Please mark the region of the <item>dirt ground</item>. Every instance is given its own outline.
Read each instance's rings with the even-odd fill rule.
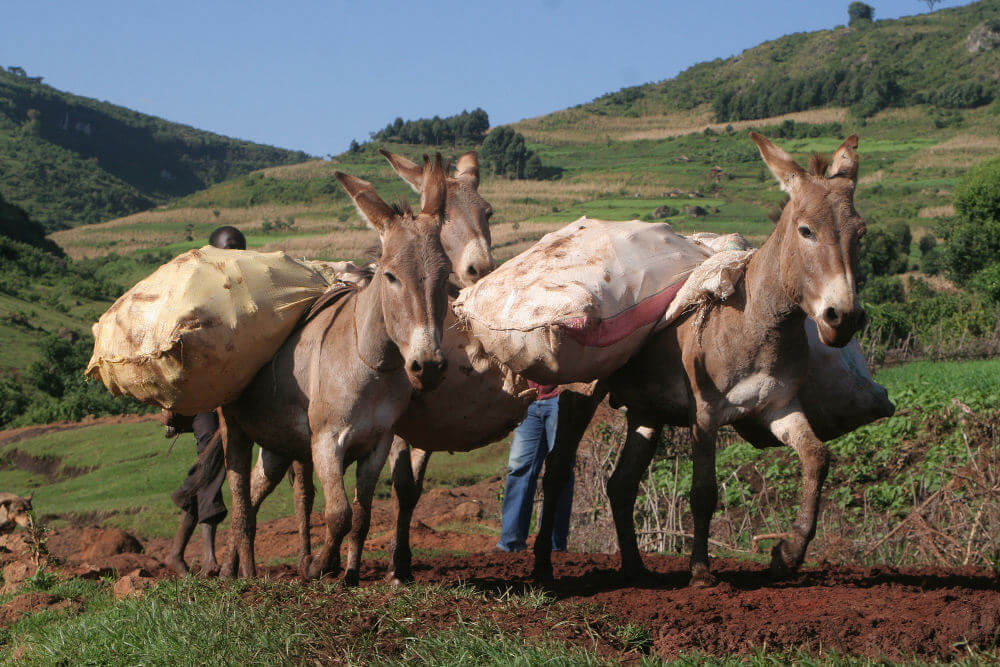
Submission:
[[[957,570],[936,569],[862,568],[825,564],[808,567],[791,580],[777,582],[770,579],[766,565],[731,559],[715,559],[713,569],[720,582],[715,587],[699,590],[687,588],[686,557],[646,555],[646,562],[655,574],[647,580],[626,584],[617,573],[617,555],[568,553],[554,555],[556,579],[550,588],[569,616],[583,603],[596,606],[625,623],[643,626],[653,639],[650,649],[665,657],[697,650],[724,655],[770,650],[838,651],[843,654],[891,658],[958,658],[967,647],[995,648],[1000,630],[1000,582],[993,573],[970,568]],[[531,555],[494,552],[495,534],[484,534],[484,528],[498,528],[494,520],[484,517],[483,506],[496,502],[497,477],[473,486],[429,491],[418,508],[411,537],[418,551],[414,558],[415,577],[420,583],[465,583],[491,592],[530,587]],[[162,563],[170,542],[162,539],[143,542],[119,530],[76,526],[52,530],[48,540],[49,551],[73,574],[95,577],[109,574],[160,577],[173,576]],[[257,558],[268,577],[295,578],[293,563],[298,535],[292,517],[258,525]],[[372,530],[362,574],[363,585],[381,581],[387,570],[385,551],[390,541],[393,512],[391,500],[376,501]],[[22,539],[18,534],[0,537],[0,563],[16,565]],[[536,619],[510,618],[508,627],[542,628],[545,611]],[[188,549],[188,563],[198,565],[200,544],[197,536]],[[323,539],[319,515],[313,515],[314,548]],[[22,596],[13,617],[32,599]],[[223,549],[228,535],[221,532],[219,544]],[[42,596],[39,605],[52,604]]]

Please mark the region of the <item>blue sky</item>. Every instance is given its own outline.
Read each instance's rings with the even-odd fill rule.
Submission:
[[[789,33],[822,29],[846,23],[848,2],[781,0],[694,2],[647,2],[628,0],[539,0],[535,2],[383,2],[210,0],[169,2],[36,0],[6,3],[0,21],[0,66],[18,65],[56,87],[223,134],[321,155],[343,151],[352,138],[362,139],[394,119],[446,115],[480,106],[488,111],[492,124],[501,124],[579,104],[621,87],[665,79],[697,62],[730,56],[761,42]],[[872,0],[877,19],[927,12],[926,3],[915,0]],[[966,1],[944,0],[937,8],[963,5]]]

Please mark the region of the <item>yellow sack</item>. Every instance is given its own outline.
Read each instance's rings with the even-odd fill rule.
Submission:
[[[121,296],[92,327],[96,347],[85,374],[102,382],[114,395],[127,394],[141,401],[189,415],[209,411],[236,398],[263,365],[271,359],[295,327],[305,309],[329,287],[322,274],[297,262],[281,251],[268,253],[219,249],[207,246],[184,253],[166,264]]]

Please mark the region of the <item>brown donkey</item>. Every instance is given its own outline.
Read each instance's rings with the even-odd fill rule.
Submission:
[[[317,313],[288,340],[237,401],[223,407],[222,427],[233,502],[230,547],[222,574],[233,576],[238,562],[242,576],[255,576],[253,553],[255,515],[250,502],[251,447],[253,442],[284,460],[313,461],[325,493],[326,543],[308,572],[312,576],[339,570],[340,544],[350,528],[346,583],[357,583],[363,543],[368,531],[375,483],[390,448],[393,426],[415,392],[431,390],[441,382],[446,364],[441,348],[442,325],[447,305],[446,286],[451,267],[439,237],[448,193],[439,154],[433,167],[425,157],[420,215],[386,205],[367,182],[339,172],[335,174],[363,215],[379,233],[382,244],[381,257],[368,285],[350,292]],[[354,513],[345,492],[343,477],[347,464],[358,462]]]
[[[804,466],[799,515],[787,535],[772,549],[772,569],[778,574],[797,569],[815,532],[821,492],[830,455],[808,420],[809,406],[823,401],[823,388],[803,384],[809,376],[809,350],[804,321],[814,320],[821,342],[836,347],[845,346],[865,320],[856,295],[854,279],[858,242],[866,229],[853,204],[858,169],[857,136],[850,136],[836,151],[828,171],[824,160],[814,159],[807,173],[784,151],[759,134],[750,133],[766,163],[790,198],[773,233],[751,258],[735,295],[655,335],[634,358],[606,382],[613,404],[628,407],[626,443],[607,487],[621,551],[623,573],[630,578],[645,573],[636,539],[632,514],[639,483],[653,456],[662,425],[691,426],[693,438],[693,475],[691,500],[695,534],[691,559],[692,586],[711,585],[707,546],[710,521],[716,507],[715,446],[717,430],[731,423],[755,445],[768,447],[770,436],[795,450]],[[568,411],[566,425],[560,418],[561,439],[550,459],[552,476],[546,475],[542,523],[535,546],[536,574],[551,577],[549,549],[555,507],[554,501],[569,475],[577,441],[604,391],[589,397],[577,397],[577,409]],[[891,414],[892,406],[886,401],[885,414]]]
[[[442,244],[452,264],[453,279],[460,287],[472,284],[496,267],[491,251],[489,220],[493,213],[491,205],[479,194],[480,172],[477,151],[470,151],[458,157],[453,175],[446,177],[447,197],[441,235]],[[307,577],[311,547],[309,520],[314,497],[312,461],[291,461],[273,452],[261,449],[251,479],[251,500],[254,513],[279,483],[288,469],[292,477],[299,527],[300,543],[298,568],[301,574]],[[417,192],[422,192],[425,182],[423,168],[402,156],[380,149],[380,153],[387,159],[397,174]],[[450,331],[445,336],[446,358],[451,362],[454,355],[452,348],[463,345],[451,333],[454,323],[449,319],[445,328]],[[453,368],[466,368],[468,360],[464,358],[465,364],[455,363]],[[398,457],[393,453],[391,460],[396,461]],[[299,479],[309,481],[300,485]],[[448,317],[453,319],[449,308]]]
[[[491,241],[489,220],[493,213],[492,208],[478,192],[479,180],[479,165],[476,151],[470,151],[457,158],[454,176],[446,178],[447,192],[447,201],[445,209],[445,221],[441,233],[441,241],[453,267],[453,272],[462,287],[471,285],[494,269],[495,262],[491,252]],[[398,175],[412,187],[415,192],[421,192],[425,182],[422,167],[401,156],[380,148],[379,151],[389,162]]]

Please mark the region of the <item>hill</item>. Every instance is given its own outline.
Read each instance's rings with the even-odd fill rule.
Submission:
[[[306,154],[234,139],[171,122],[108,103],[63,92],[43,83],[40,77],[29,77],[19,66],[0,70],[0,182],[5,196],[50,230],[105,220],[145,209],[261,167],[304,161]]]
[[[622,89],[575,108],[570,116],[591,114],[630,117],[646,116],[694,109],[703,105],[712,105],[718,121],[746,120],[829,106],[850,106],[859,116],[869,116],[884,108],[942,101],[947,107],[973,107],[988,103],[995,96],[1000,58],[1000,2],[986,0],[961,7],[893,20],[860,21],[828,30],[792,34],[758,45],[732,57],[698,64],[669,80]],[[955,95],[957,87],[980,94]]]

